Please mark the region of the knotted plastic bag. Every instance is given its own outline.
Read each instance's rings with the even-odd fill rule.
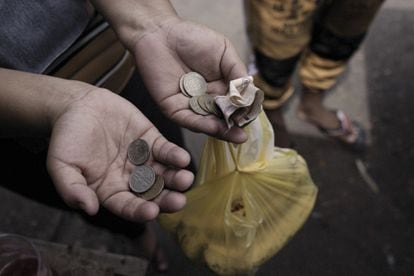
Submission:
[[[274,134],[266,115],[262,112],[257,119],[245,128],[249,138],[247,142],[241,145],[236,145],[209,137],[205,145],[194,188],[187,192],[187,205],[182,211],[172,214],[160,215],[160,222],[163,227],[175,234],[184,252],[190,259],[203,261],[215,272],[222,275],[250,273],[281,249],[284,245],[301,226],[310,213],[315,201],[317,190],[311,179],[305,161],[293,150],[274,147]]]

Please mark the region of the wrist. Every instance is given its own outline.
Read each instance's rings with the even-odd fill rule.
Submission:
[[[56,119],[70,104],[79,99],[88,91],[95,87],[85,83],[61,79],[48,76],[28,73],[0,68],[0,136],[16,137],[19,136],[47,136],[50,132]]]
[[[122,35],[121,39],[123,43],[132,54],[134,54],[137,43],[144,37],[148,34],[163,31],[167,32],[173,25],[177,24],[182,21],[178,16],[173,16],[160,16],[160,18],[153,17],[153,18],[144,21],[139,24],[142,24],[140,28],[125,28],[125,29]]]
[[[111,26],[115,31],[123,44],[133,53],[134,46],[139,39],[146,34],[151,33],[160,29],[167,25],[180,20],[174,8],[173,8],[169,0],[121,0],[117,1],[109,0],[91,0],[92,3],[109,22]]]
[[[56,122],[56,121],[76,103],[81,101],[84,97],[93,91],[100,88],[79,81],[67,80],[60,80],[59,83],[59,88],[54,90],[49,96],[47,101],[45,104],[45,114],[47,125],[47,130],[50,134]]]

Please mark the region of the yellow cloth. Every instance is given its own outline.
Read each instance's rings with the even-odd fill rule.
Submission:
[[[346,61],[336,61],[320,57],[311,51],[307,51],[303,58],[299,67],[299,76],[301,83],[312,91],[323,91],[329,89],[334,86],[337,81],[339,76],[345,69]]]
[[[251,272],[281,249],[284,245],[301,226],[310,214],[315,201],[317,190],[311,179],[304,159],[293,150],[273,147],[274,133],[266,116],[263,111],[258,118],[245,128],[250,138],[246,143],[237,146],[214,138],[209,138],[205,146],[196,180],[196,187],[187,192],[187,205],[182,211],[172,214],[165,214],[160,216],[161,225],[175,234],[184,252],[190,259],[203,261],[215,272],[222,275],[230,275]]]
[[[296,55],[302,51],[309,42],[310,38],[313,21],[313,14],[316,8],[316,1],[301,0],[297,1],[291,1],[263,0],[259,1],[253,0],[245,0],[245,10],[247,22],[247,29],[251,44],[255,48],[259,50],[264,54],[275,59],[285,59]]]
[[[273,60],[285,60],[305,52],[300,65],[299,71],[302,84],[312,91],[326,90],[333,87],[343,71],[348,58],[339,61],[322,58],[311,52],[309,45],[314,21],[317,17],[321,24],[328,30],[339,37],[348,38],[362,35],[367,32],[369,26],[384,0],[329,0],[320,2],[312,0],[245,0],[245,9],[247,24],[247,31],[252,47]],[[275,109],[286,100],[276,101],[275,97],[270,97],[265,104],[265,109]]]
[[[288,100],[289,100],[294,93],[294,88],[290,82],[284,87],[279,89],[271,86],[265,81],[263,79],[260,75],[256,74],[254,77],[254,84],[264,92],[265,96],[263,103],[263,108],[266,110],[273,110],[281,107]]]

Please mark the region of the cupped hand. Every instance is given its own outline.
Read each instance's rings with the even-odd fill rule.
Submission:
[[[184,169],[189,164],[190,156],[186,151],[174,144],[167,141],[144,115],[133,105],[121,97],[103,89],[94,89],[70,104],[55,119],[48,153],[47,164],[48,170],[55,184],[57,190],[67,204],[73,207],[82,209],[90,215],[97,213],[100,205],[122,218],[133,221],[146,221],[154,219],[160,211],[167,212],[174,212],[180,210],[185,204],[185,196],[180,192],[187,189],[191,184],[194,178],[192,173]],[[150,150],[150,157],[146,164],[152,166],[158,175],[162,175],[165,179],[166,189],[153,201],[146,201],[131,193],[128,186],[129,177],[134,166],[127,160],[127,149],[129,144],[139,137],[148,143]]]
[[[225,140],[236,143],[242,143],[248,138],[242,129],[235,127],[229,130],[224,121],[212,115],[206,116],[197,115],[189,107],[189,99],[179,92],[179,78],[186,73],[193,71],[200,73],[208,82],[208,93],[223,95],[227,92],[229,80],[247,76],[246,69],[229,40],[222,35],[205,27],[189,22],[180,20],[176,20],[152,30],[139,37],[135,44],[134,51],[138,68],[151,95],[166,115],[180,125],[191,130],[204,133]]]

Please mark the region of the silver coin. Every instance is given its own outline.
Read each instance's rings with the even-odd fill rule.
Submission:
[[[209,95],[203,94],[205,95],[201,95],[197,97],[197,101],[199,105],[201,108],[202,109],[208,113],[210,113],[207,106],[208,96]]]
[[[149,166],[143,165],[144,166],[139,166],[135,167],[130,177],[129,182],[129,186],[132,191],[136,193],[142,193],[147,191],[154,185],[155,179],[155,172],[153,168]]]
[[[219,117],[221,117],[221,112],[215,102],[215,98],[214,96],[209,94],[201,95],[198,101],[200,105],[200,107],[206,111],[211,114],[213,114]]]
[[[186,93],[191,96],[204,95],[207,91],[207,83],[203,76],[195,72],[190,72],[183,76],[183,87]]]
[[[128,147],[127,153],[129,161],[135,165],[141,165],[147,161],[149,157],[149,147],[146,141],[141,139],[137,139],[130,143]]]
[[[179,86],[181,93],[187,97],[191,97],[192,96],[188,94],[185,89],[183,85],[183,81],[185,76],[184,74],[183,77],[182,75],[179,81]]]
[[[154,185],[147,191],[138,195],[140,197],[144,199],[145,200],[151,200],[155,198],[161,193],[164,188],[165,182],[163,177],[158,175],[156,178]]]
[[[216,97],[213,97],[213,102],[211,106],[209,107],[211,110],[211,112],[220,118],[222,118],[224,116],[220,108],[217,104],[216,101]]]
[[[196,97],[192,97],[189,101],[190,108],[196,113],[204,116],[209,114],[209,113],[201,108],[199,104],[198,99],[199,96],[194,96]]]
[[[217,116],[217,117],[222,118],[223,116],[223,115],[221,111],[215,102],[214,100],[213,103],[209,106],[210,112]]]

